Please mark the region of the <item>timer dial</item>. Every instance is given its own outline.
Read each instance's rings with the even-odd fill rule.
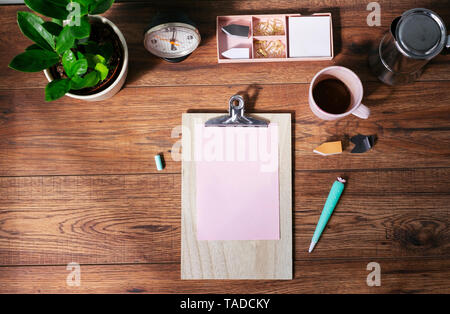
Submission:
[[[167,59],[178,58],[186,56],[193,52],[198,46],[200,42],[200,35],[197,29],[191,25],[183,23],[165,23],[152,27],[146,32],[144,42],[145,47],[154,55]]]

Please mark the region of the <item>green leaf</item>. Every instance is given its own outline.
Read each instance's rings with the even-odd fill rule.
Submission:
[[[95,0],[73,0],[71,1],[76,2],[82,5],[87,8],[89,8],[89,6],[95,3]]]
[[[70,79],[58,79],[52,81],[46,86],[45,91],[45,100],[48,101],[52,101],[62,97],[63,96],[68,92],[70,91],[71,87],[71,83]]]
[[[97,71],[93,71],[87,74],[82,78],[79,76],[75,76],[72,78],[71,89],[77,90],[89,87],[95,86],[100,80],[100,75]]]
[[[47,21],[42,24],[45,29],[51,34],[56,37],[58,36],[63,28],[59,25],[53,22],[52,22]]]
[[[78,26],[70,26],[72,33],[73,36],[77,39],[82,39],[90,36],[91,28],[91,23],[90,25],[88,16],[83,16],[80,20],[80,25]]]
[[[70,49],[65,51],[62,57],[62,64],[67,75],[70,77],[69,73],[73,73],[71,71],[71,69],[73,65],[77,60],[74,53],[73,53]]]
[[[86,73],[88,68],[88,64],[86,59],[80,59],[75,62],[71,68],[71,72],[69,76],[72,77],[76,75],[82,75]]]
[[[76,75],[82,75],[86,73],[87,71],[88,65],[88,61],[85,59],[76,60],[75,54],[70,50],[67,50],[63,55],[62,59],[62,63],[65,71],[68,77],[72,78]]]
[[[77,57],[79,60],[82,59],[86,59],[84,55],[79,51],[77,51]]]
[[[92,69],[94,69],[97,62],[95,60],[95,55],[94,55],[90,53],[86,53],[85,56],[86,60],[87,58],[88,63],[88,67]]]
[[[109,71],[107,67],[103,64],[101,63],[97,63],[94,69],[100,73],[100,80],[103,81],[107,76]]]
[[[66,7],[70,0],[24,0],[25,4],[32,10],[41,14],[45,16],[57,19],[63,20],[67,19],[69,12]]]
[[[112,5],[114,2],[114,0],[94,0],[94,4],[91,5],[89,12],[91,14],[99,14],[103,13],[109,9]]]
[[[35,44],[33,44],[29,46],[25,49],[25,51],[34,50],[42,50],[42,49],[39,45]]]
[[[89,68],[90,68],[94,69],[97,63],[106,64],[106,60],[102,56],[97,54],[97,55],[92,54],[88,53],[86,55],[85,53],[86,59],[87,59]]]
[[[51,21],[56,24],[61,25],[59,26],[63,27],[63,21],[59,19],[52,18]]]
[[[64,53],[67,50],[71,48],[74,44],[75,39],[72,35],[71,31],[70,26],[65,26],[60,33],[56,40],[56,51],[60,54]]]
[[[95,62],[97,63],[106,64],[106,60],[102,55],[96,54],[94,57]]]
[[[56,53],[45,50],[39,49],[32,49],[18,55],[10,62],[9,67],[16,70],[24,72],[36,72],[41,71],[50,67],[54,65],[59,61],[59,57]]]
[[[17,14],[17,20],[19,27],[24,35],[33,41],[37,44],[44,49],[49,50],[55,50],[54,36],[46,30],[43,25],[44,21],[39,17],[31,12],[27,12],[19,11]]]
[[[71,89],[74,90],[79,90],[84,88],[84,79],[79,76],[75,76],[71,78]]]
[[[100,80],[100,75],[97,71],[93,71],[84,76],[85,83],[85,87],[92,87],[96,85]]]

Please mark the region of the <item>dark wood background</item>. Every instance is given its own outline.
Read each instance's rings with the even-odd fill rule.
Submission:
[[[127,39],[130,57],[129,72],[125,88],[110,100],[88,103],[66,97],[51,103],[44,102],[44,73],[23,74],[7,68],[9,61],[30,44],[16,26],[16,11],[27,9],[20,5],[0,6],[0,212],[0,292],[48,293],[52,292],[137,293],[143,292],[204,293],[329,293],[450,292],[449,212],[450,208],[450,71],[449,56],[439,56],[431,61],[418,81],[408,86],[388,87],[378,82],[367,67],[368,50],[388,28],[392,19],[411,7],[425,7],[434,10],[448,22],[450,15],[450,1],[381,1],[381,27],[369,27],[366,23],[368,1],[236,1],[134,1],[116,4],[105,15],[118,25]],[[288,281],[180,281],[180,216],[181,164],[171,159],[171,146],[181,139],[171,137],[172,129],[181,124],[182,112],[226,111],[228,98],[237,92],[247,96],[250,112],[292,112],[294,159],[294,232],[295,280]],[[335,57],[332,61],[314,62],[249,64],[217,64],[215,29],[216,15],[267,13],[309,13],[329,11],[333,14]],[[366,92],[363,101],[373,112],[367,121],[351,116],[333,123],[320,121],[310,112],[307,101],[308,82],[322,68],[334,64],[349,67],[361,77]],[[201,46],[185,61],[179,64],[170,64],[152,56],[143,47],[143,31],[158,8],[180,7],[197,22],[203,37]],[[331,183],[338,174],[349,178],[344,194],[315,251],[308,255],[307,249]],[[360,155],[349,154],[348,138],[358,133],[378,135],[378,142],[371,152]],[[321,157],[311,151],[322,142],[330,139],[346,139],[346,151],[340,155]],[[81,287],[66,286],[66,265],[71,262],[81,263]],[[368,287],[366,265],[373,261],[381,264],[381,287]],[[153,155],[163,152],[167,165],[163,172],[156,172]]]

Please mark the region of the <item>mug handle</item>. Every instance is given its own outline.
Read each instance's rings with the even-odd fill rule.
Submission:
[[[370,109],[366,106],[362,104],[361,104],[351,113],[354,115],[362,119],[367,119],[370,115]]]

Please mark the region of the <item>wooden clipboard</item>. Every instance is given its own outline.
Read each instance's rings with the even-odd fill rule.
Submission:
[[[182,165],[182,212],[181,279],[292,279],[292,189],[291,166],[291,114],[258,114],[257,116],[271,122],[277,123],[279,131],[279,188],[280,210],[280,240],[198,241],[196,234],[196,192],[195,163],[193,159],[194,127],[196,123],[203,123],[212,118],[221,115],[212,113],[185,113],[182,117],[182,146],[184,155]]]

